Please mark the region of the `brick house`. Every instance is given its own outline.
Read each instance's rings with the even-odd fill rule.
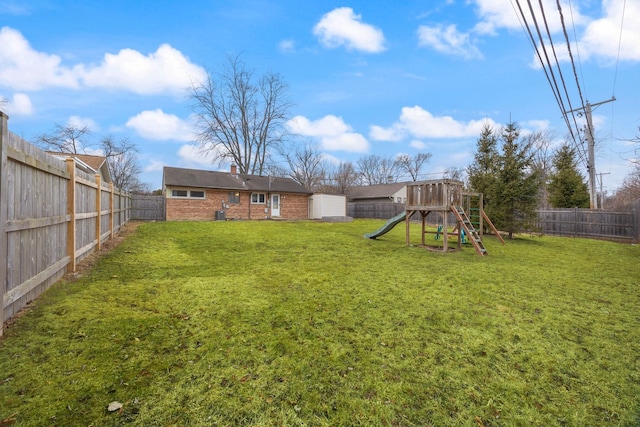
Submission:
[[[270,177],[237,173],[236,167],[232,164],[230,172],[221,172],[169,167],[163,168],[163,191],[166,198],[166,220],[187,220],[242,219],[309,219],[309,197],[312,193],[290,178]]]

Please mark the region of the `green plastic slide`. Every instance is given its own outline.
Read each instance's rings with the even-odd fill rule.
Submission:
[[[374,239],[385,234],[395,227],[399,223],[404,221],[406,217],[406,211],[403,212],[395,216],[390,219],[379,229],[373,232],[365,234],[364,237],[370,239]]]

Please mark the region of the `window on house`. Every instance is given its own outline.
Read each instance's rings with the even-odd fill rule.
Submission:
[[[266,200],[266,194],[264,193],[252,193],[251,196],[251,203],[254,204],[265,204]]]
[[[402,203],[402,198],[401,197],[397,197],[397,203]]]
[[[229,192],[228,197],[228,203],[231,204],[240,204],[240,193],[238,192]]]
[[[201,190],[172,190],[172,194],[171,192],[172,197],[177,198],[197,198],[204,199],[205,197],[205,192]]]

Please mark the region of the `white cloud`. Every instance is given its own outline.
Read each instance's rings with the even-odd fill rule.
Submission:
[[[27,116],[32,115],[34,110],[33,106],[30,99],[28,95],[20,93],[16,93],[9,99],[5,100],[6,102],[5,109],[8,115]],[[0,107],[2,107],[1,103]]]
[[[345,123],[342,118],[332,115],[328,115],[320,119],[312,121],[302,116],[296,116],[287,122],[287,127],[289,131],[297,135],[306,136],[318,139],[322,149],[332,151],[342,151],[363,153],[368,151],[369,147],[369,143],[361,134],[353,132],[350,126]]]
[[[617,59],[619,42],[621,41],[620,50],[620,60],[640,61],[640,26],[636,24],[640,21],[640,2],[634,1],[628,1],[625,5],[622,1],[604,0],[603,5],[603,17],[588,23],[583,36],[579,42],[580,53],[582,58],[597,57],[613,60]],[[620,29],[624,7],[624,25],[621,40],[620,37]]]
[[[376,125],[371,125],[369,135],[371,139],[379,141],[384,141],[397,142],[401,141],[404,137],[403,133],[398,131],[398,129],[392,127],[390,128],[384,128],[380,126]]]
[[[325,161],[334,166],[339,166],[343,161],[337,157],[327,153],[321,153],[321,158]]]
[[[135,116],[132,117],[127,121],[126,126],[135,130],[138,134],[147,139],[154,140],[165,140],[188,141],[193,140],[193,128],[188,122],[181,119],[175,115],[165,113],[160,109],[143,111]]]
[[[427,144],[419,140],[412,140],[409,145],[409,146],[418,150],[423,150],[427,148]]]
[[[509,4],[505,4],[505,0],[474,0],[477,7],[477,13],[481,19],[474,29],[475,32],[483,34],[495,34],[498,29],[505,28],[512,30],[522,31],[522,27],[519,19],[520,13]],[[554,34],[562,29],[560,17],[557,6],[556,0],[543,0],[542,3],[550,30]],[[565,1],[560,2],[565,18],[565,22],[571,18],[575,25],[582,25],[588,20],[580,13],[577,2],[569,3]],[[533,7],[536,19],[539,23],[543,23],[543,17],[538,2],[535,2]],[[527,5],[523,4],[522,9],[529,24],[533,21],[530,11]]]
[[[157,160],[151,160],[144,168],[145,173],[149,172],[153,172],[162,171],[164,166],[164,162]]]
[[[99,66],[87,67],[81,74],[83,82],[89,87],[97,87],[128,90],[140,94],[150,94],[166,92],[181,92],[191,86],[192,82],[204,80],[206,73],[202,68],[192,63],[181,52],[167,44],[163,44],[153,53],[146,56],[133,49],[123,49],[117,54],[105,54],[103,61]]]
[[[449,55],[458,56],[467,59],[482,58],[482,54],[472,42],[468,33],[462,33],[457,30],[456,25],[449,25],[445,27],[440,25],[435,27],[425,26],[418,27],[418,45],[422,47],[424,46],[432,48],[438,52]]]
[[[117,54],[105,54],[102,63],[97,65],[76,64],[72,66],[64,66],[59,56],[35,51],[20,32],[8,27],[2,27],[0,31],[0,85],[17,90],[32,91],[50,87],[60,87],[76,89],[90,87],[125,90],[140,94],[152,94],[169,92],[174,93],[180,92],[189,87],[193,81],[202,80],[206,74],[203,68],[192,63],[181,52],[167,44],[163,44],[153,53],[146,55],[132,49],[123,49]]]
[[[549,120],[538,120],[532,119],[534,120],[529,120],[522,124],[529,127],[530,127],[534,129],[534,131],[544,131],[550,129],[551,126]]]
[[[613,61],[618,58],[618,47],[621,40],[620,59],[624,61],[640,61],[640,26],[634,24],[640,21],[640,1],[602,0],[602,17],[592,18],[581,13],[578,2],[561,1],[560,3],[567,29],[571,34],[573,55],[579,51],[582,61],[592,58]],[[497,31],[502,28],[522,32],[522,25],[517,17],[521,14],[510,7],[505,7],[504,0],[474,0],[477,7],[476,11],[481,20],[474,28],[474,33],[495,35]],[[564,38],[560,14],[555,0],[543,0],[542,4],[550,31],[553,35],[557,49],[556,53],[561,61],[568,61],[569,57]],[[536,1],[533,7],[536,18],[540,25],[544,25],[540,7]],[[527,5],[522,6],[529,25],[534,25],[531,13]],[[624,9],[624,25],[621,39],[619,37]],[[578,36],[576,47],[573,34],[574,28]],[[533,62],[539,67],[538,61],[536,57]]]
[[[79,87],[75,70],[61,66],[61,57],[35,51],[20,32],[9,27],[2,27],[0,31],[0,85],[17,90],[36,90],[48,87],[60,87],[75,88]]]
[[[85,127],[91,131],[95,131],[99,129],[98,125],[93,119],[89,118],[85,118],[78,116],[74,115],[69,117],[67,121],[67,126],[71,127],[80,128]]]
[[[385,50],[384,43],[385,39],[382,31],[372,25],[361,22],[361,15],[356,15],[352,9],[348,7],[339,7],[324,15],[321,19],[314,27],[313,34],[318,37],[322,45],[328,48],[333,48],[344,46],[349,50],[357,50],[372,53],[377,53]]]
[[[204,152],[197,146],[192,144],[187,144],[180,147],[177,153],[183,164],[190,165],[206,166],[211,167],[214,159],[214,156]]]
[[[393,137],[392,142],[406,137],[421,138],[460,138],[480,135],[481,130],[485,124],[495,125],[492,119],[472,120],[466,122],[458,121],[450,116],[434,116],[429,112],[418,106],[412,107],[403,107],[399,119],[389,128],[380,128],[375,135],[380,136],[387,134]],[[381,140],[390,140],[388,139],[378,139]]]
[[[278,44],[278,48],[280,52],[285,53],[294,53],[295,51],[295,42],[291,39],[285,39],[287,40],[283,40]]]

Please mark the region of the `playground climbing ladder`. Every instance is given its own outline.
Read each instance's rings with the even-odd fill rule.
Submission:
[[[487,254],[487,252],[478,233],[469,219],[469,218],[461,206],[452,206],[451,209],[455,216],[462,226],[464,230],[469,238],[469,240],[474,247],[479,256],[483,256]]]

